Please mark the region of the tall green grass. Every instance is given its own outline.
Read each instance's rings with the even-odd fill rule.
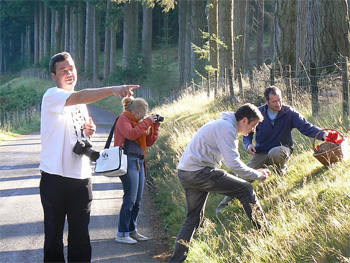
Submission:
[[[216,216],[215,209],[223,196],[216,194],[210,194],[207,204],[205,220],[193,238],[188,257],[187,262],[349,262],[350,254],[350,182],[349,161],[346,160],[326,168],[313,157],[312,143],[313,139],[304,137],[297,131],[293,131],[296,148],[289,165],[288,173],[284,176],[273,175],[265,182],[254,182],[254,187],[270,224],[270,235],[262,235],[254,230],[238,201],[233,201],[227,210]],[[209,98],[203,92],[195,95],[186,94],[173,103],[152,110],[165,117],[165,122],[161,125],[159,141],[149,149],[147,158],[149,179],[159,212],[163,219],[163,226],[172,238],[170,249],[174,246],[176,236],[186,216],[187,211],[184,191],[177,178],[176,165],[187,144],[198,129],[207,122],[219,118],[222,111],[233,111],[240,106],[231,104],[224,100]],[[316,118],[310,118],[310,110],[306,105],[312,105],[304,102],[297,108],[313,123],[319,126],[336,129],[348,137],[348,123],[342,118],[338,103],[330,106]],[[243,160],[247,163],[250,157],[246,153],[242,143],[240,143],[240,152]]]

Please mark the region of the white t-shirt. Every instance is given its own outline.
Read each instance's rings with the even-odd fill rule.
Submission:
[[[78,138],[86,137],[83,131],[84,124],[88,121],[88,112],[85,104],[69,106],[65,107],[66,99],[74,92],[54,87],[47,90],[43,96],[41,114],[41,140],[42,148],[40,156],[40,164],[39,169],[47,173],[59,175],[66,177],[80,179],[91,178],[91,171],[89,158],[82,154],[80,155],[73,153],[73,148],[76,143]]]

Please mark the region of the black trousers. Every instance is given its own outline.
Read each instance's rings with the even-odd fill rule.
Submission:
[[[44,212],[44,230],[45,234],[44,253],[44,262],[65,262],[63,250],[63,236],[65,220],[67,215],[68,229],[68,262],[91,262],[91,247],[88,227],[90,219],[92,196],[92,188],[91,179],[73,179],[41,172],[40,191],[41,200]]]
[[[195,231],[200,225],[203,219],[207,199],[210,192],[222,194],[233,198],[237,198],[241,203],[247,215],[254,225],[260,228],[257,218],[266,223],[266,219],[255,193],[252,184],[233,175],[229,174],[223,170],[208,167],[198,171],[184,171],[178,170],[178,177],[185,191],[188,213],[185,221],[178,234],[173,254],[169,261],[170,262],[182,262],[186,259],[189,248],[190,241]]]

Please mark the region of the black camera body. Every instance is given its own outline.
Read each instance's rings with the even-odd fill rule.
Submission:
[[[164,121],[164,117],[163,117],[158,114],[156,114],[156,118],[157,116],[156,122],[163,122]]]
[[[89,157],[90,161],[95,162],[99,157],[99,152],[92,149],[92,144],[87,140],[83,140],[81,141],[77,141],[73,149],[73,152],[80,155],[81,154],[83,154]]]

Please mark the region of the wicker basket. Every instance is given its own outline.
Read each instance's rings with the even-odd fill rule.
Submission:
[[[339,132],[333,129],[324,129],[317,133],[317,134],[314,139],[313,144],[313,148],[314,152],[313,156],[320,162],[324,165],[327,166],[342,160],[344,157],[346,141],[345,143],[345,137]],[[319,147],[318,151],[315,146],[315,142],[319,134],[326,130],[332,130],[337,132],[342,136],[343,142],[339,144],[330,142],[325,142],[319,146]]]

